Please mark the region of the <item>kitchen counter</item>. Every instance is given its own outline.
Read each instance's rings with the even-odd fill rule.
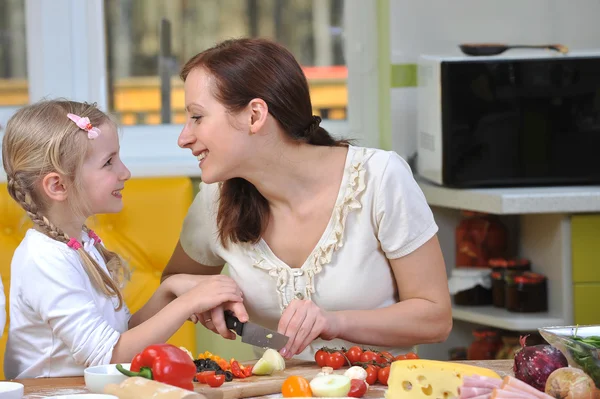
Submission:
[[[38,399],[50,396],[65,395],[83,393],[88,393],[84,381],[83,377],[66,377],[62,378],[47,378],[14,380],[25,385],[25,395],[23,399]],[[478,361],[460,362],[463,363],[488,368],[494,370],[501,376],[512,375],[512,370],[513,360],[490,360],[488,361]],[[383,398],[386,387],[379,385],[374,385],[369,390],[368,394],[363,397],[367,398]],[[261,398],[274,398],[281,397],[280,394],[265,395]],[[220,388],[211,388],[215,390]],[[267,378],[265,377],[256,377],[259,378]],[[315,369],[317,368],[315,363]]]

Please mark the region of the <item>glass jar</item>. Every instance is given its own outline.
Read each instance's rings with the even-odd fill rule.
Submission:
[[[467,360],[490,360],[495,359],[498,352],[502,346],[502,342],[497,331],[492,329],[478,329],[473,331],[474,340],[469,347],[467,353]]]
[[[448,282],[450,291],[454,299],[454,304],[465,306],[484,306],[492,304],[492,293],[490,277],[491,270],[488,268],[476,268],[464,267],[454,269]]]
[[[512,360],[517,350],[519,350],[521,347],[518,336],[501,336],[502,346],[496,355],[496,359],[499,360],[504,359],[508,359]]]
[[[492,292],[493,306],[501,308],[505,308],[505,282],[504,278],[503,273],[497,271],[491,272],[492,286]]]
[[[467,211],[462,211],[463,218],[456,228],[455,233],[456,256],[455,261],[457,267],[488,267],[488,262],[490,258],[506,256],[508,237],[507,229],[497,216],[483,213]]]
[[[489,260],[489,265],[492,269],[492,271],[501,273],[503,278],[506,280],[512,280],[515,276],[531,270],[531,262],[527,259],[513,259],[497,258],[493,258]]]
[[[512,280],[506,280],[506,309],[513,312],[521,312],[525,313],[534,312],[542,312],[547,311],[547,280],[545,276],[537,273],[527,272],[516,276]]]

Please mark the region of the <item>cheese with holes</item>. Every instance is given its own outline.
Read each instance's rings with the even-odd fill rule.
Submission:
[[[458,363],[419,359],[421,360],[400,360],[392,363],[388,383],[388,388],[385,394],[385,399],[447,399],[459,397],[458,389],[462,384],[462,378],[465,376],[478,375],[495,378],[501,378],[498,374],[489,369]]]

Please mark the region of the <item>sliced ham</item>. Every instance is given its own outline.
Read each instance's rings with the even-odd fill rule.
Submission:
[[[502,379],[483,376],[477,375],[473,375],[471,376],[467,376],[463,377],[463,387],[468,387],[487,388],[491,389],[502,386],[503,381]]]
[[[518,390],[512,390],[496,388],[493,391],[490,397],[492,399],[537,399],[537,397],[529,394],[525,392]]]
[[[468,386],[462,386],[458,388],[459,395],[459,399],[470,399],[475,398],[482,395],[487,395],[491,394],[492,390],[491,388],[484,388]]]
[[[501,388],[515,392],[522,392],[526,393],[535,398],[540,399],[553,399],[552,397],[542,392],[522,381],[518,379],[511,376],[506,376],[503,380]],[[513,388],[515,389],[508,389]]]

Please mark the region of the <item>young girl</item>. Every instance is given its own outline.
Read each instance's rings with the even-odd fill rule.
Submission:
[[[191,315],[204,312],[225,303],[242,301],[240,290],[233,281],[222,275],[201,281],[189,276],[165,280],[145,306],[133,316],[129,313],[121,292],[122,284],[129,276],[128,268],[120,257],[103,246],[99,237],[85,226],[86,218],[101,213],[117,213],[123,208],[122,191],[131,174],[119,157],[119,143],[116,124],[93,105],[69,101],[46,101],[22,108],[8,122],[2,146],[2,157],[11,197],[21,205],[34,224],[16,250],[11,264],[10,323],[4,368],[7,378],[52,377],[82,375],[84,368],[94,365],[129,361],[149,344],[165,342]]]

